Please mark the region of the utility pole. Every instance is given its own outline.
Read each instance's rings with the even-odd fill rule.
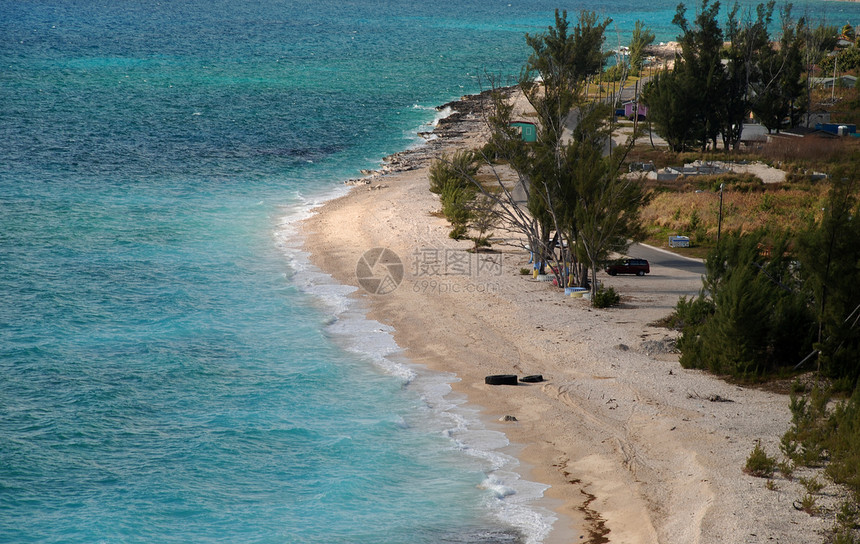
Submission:
[[[634,137],[635,139],[637,128],[638,128],[639,106],[638,99],[639,101],[639,81],[638,78],[635,84],[634,101],[633,105],[634,123]]]
[[[838,55],[834,56],[834,72],[832,84],[831,89],[831,102],[835,103],[836,74],[837,72]]]
[[[724,183],[721,183],[719,188],[720,192],[719,214],[718,219],[718,229],[717,246],[719,246],[721,235],[721,228],[723,208],[723,195]]]

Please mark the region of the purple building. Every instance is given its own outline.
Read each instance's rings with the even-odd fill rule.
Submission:
[[[632,118],[634,115],[634,111],[637,111],[637,103],[634,101],[631,101],[624,103],[624,117],[628,118]],[[647,115],[647,107],[643,104],[638,104],[638,114],[640,120],[644,119]]]

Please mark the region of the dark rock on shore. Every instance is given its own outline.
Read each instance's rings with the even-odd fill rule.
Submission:
[[[427,141],[420,145],[385,157],[381,168],[376,171],[362,171],[367,177],[362,180],[353,179],[344,183],[354,185],[369,184],[377,178],[390,174],[417,169],[428,165],[430,161],[440,156],[443,148],[464,141],[470,136],[486,130],[485,116],[489,109],[492,91],[485,91],[478,94],[466,95],[455,101],[450,102],[437,107],[437,111],[451,110],[451,114],[439,120],[431,132],[419,133]],[[502,92],[511,93],[514,87],[501,88]]]

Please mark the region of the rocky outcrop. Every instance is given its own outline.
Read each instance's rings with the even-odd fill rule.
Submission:
[[[376,171],[363,170],[364,178],[350,179],[344,183],[351,185],[364,185],[372,183],[381,177],[399,172],[414,170],[425,166],[440,155],[442,148],[462,142],[467,138],[486,129],[485,116],[489,109],[492,90],[477,94],[464,96],[459,99],[436,107],[438,111],[451,110],[450,114],[438,121],[431,132],[419,133],[426,141],[412,148],[387,156],[383,160],[383,165]],[[505,93],[511,93],[515,87],[508,87],[500,90]]]

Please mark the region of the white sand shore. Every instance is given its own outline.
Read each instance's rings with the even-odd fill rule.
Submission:
[[[455,374],[462,380],[454,386],[482,409],[489,427],[504,431],[512,442],[523,446],[522,459],[536,469],[526,477],[552,486],[546,495],[561,500],[560,519],[547,543],[577,542],[664,543],[818,542],[830,522],[796,510],[791,503],[801,495],[799,484],[777,479],[777,491],[766,489],[764,480],[744,475],[743,464],[758,439],[771,455],[778,453],[778,440],[790,423],[787,396],[732,385],[701,372],[681,369],[676,356],[652,350],[674,333],[648,324],[668,314],[680,295],[697,292],[701,284],[697,276],[656,265],[649,277],[600,277],[623,294],[622,308],[593,310],[581,299],[564,298],[557,289],[518,274],[529,258],[522,250],[502,246],[500,253],[477,256],[465,251],[471,243],[449,240],[447,223],[430,213],[439,209],[438,198],[429,192],[426,167],[382,176],[323,206],[303,227],[313,263],[342,283],[357,285],[356,264],[364,251],[377,247],[390,248],[404,261],[406,276],[397,289],[386,295],[355,294],[368,302],[372,318],[395,328],[395,339],[412,361]],[[543,374],[544,383],[511,387],[484,385],[486,374]],[[454,259],[464,259],[471,269],[453,268]],[[497,422],[504,415],[516,416],[516,423]],[[711,402],[708,398],[717,395],[732,402]],[[480,135],[469,133],[466,141],[473,144]],[[501,268],[495,268],[488,258],[501,259]]]

